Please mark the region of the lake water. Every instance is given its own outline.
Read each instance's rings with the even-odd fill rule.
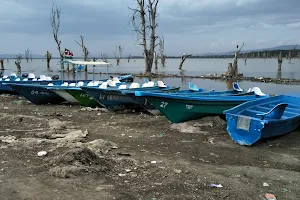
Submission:
[[[282,65],[282,71],[280,75],[277,71],[277,59],[247,59],[247,64],[245,65],[244,60],[240,59],[239,62],[239,72],[244,74],[244,76],[265,77],[271,77],[275,78],[279,76],[283,78],[291,78],[300,79],[300,60],[294,58],[290,64],[285,58]],[[181,59],[167,59],[165,68],[159,65],[159,70],[153,70],[153,72],[172,74],[189,75],[197,75],[212,74],[216,73],[220,74],[225,73],[229,62],[233,62],[233,59],[187,59],[185,62],[183,67],[184,71],[180,72],[178,68]],[[38,75],[43,74],[51,76],[57,74],[61,77],[61,72],[58,71],[60,67],[58,58],[51,60],[51,71],[47,71],[46,66],[46,61],[41,59],[35,59],[31,62],[26,63],[26,60],[22,60],[21,67],[22,65],[22,73],[28,72],[32,72]],[[213,88],[217,90],[222,90],[227,88],[226,82],[218,80],[213,80],[178,78],[164,78],[163,80],[167,85],[181,86],[182,88],[186,88],[189,81],[191,81],[201,87],[209,89]],[[120,64],[118,67],[115,60],[109,59],[108,61],[113,64],[113,67],[109,67],[109,72],[128,73],[135,73],[144,72],[144,59],[133,59],[128,63],[126,59],[121,60]],[[282,93],[292,91],[296,91],[300,92],[300,85],[285,85],[258,83],[254,82],[242,81],[240,83],[241,87],[247,89],[254,86],[257,86],[261,88],[263,92],[272,93]],[[8,63],[5,59],[4,65],[6,69],[4,74],[8,74],[17,70],[13,59],[10,59]],[[78,72],[78,79],[93,79],[93,75],[82,72]],[[95,67],[94,72],[107,72],[107,67]],[[65,73],[65,79],[75,79],[75,74],[71,73]],[[107,77],[107,75],[94,74],[94,79],[102,79]],[[88,71],[93,73],[93,67],[89,67]],[[139,82],[143,82],[143,79],[135,79]]]

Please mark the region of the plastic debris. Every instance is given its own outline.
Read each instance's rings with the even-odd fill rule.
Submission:
[[[125,175],[127,174],[120,174],[122,173],[118,174],[118,176],[123,177],[127,176]]]
[[[209,184],[208,186],[211,187],[220,188],[224,187],[220,184]]]
[[[45,151],[41,151],[36,154],[40,157],[43,156],[45,156],[47,155],[47,152]]]
[[[274,194],[266,193],[265,196],[267,200],[277,200]]]
[[[264,187],[269,187],[269,184],[265,182],[263,184]]]
[[[156,161],[151,161],[152,164],[156,164],[158,162]]]
[[[126,169],[124,170],[128,173],[132,171],[131,169]]]

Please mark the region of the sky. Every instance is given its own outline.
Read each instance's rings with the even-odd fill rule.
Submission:
[[[244,49],[253,49],[271,47],[290,44],[300,44],[300,0],[160,0],[158,7],[158,20],[157,35],[165,38],[165,55],[180,55],[185,52],[195,54],[224,52],[234,50],[236,45],[245,43]],[[80,35],[84,36],[85,44],[93,57],[102,54],[113,55],[117,45],[123,45],[123,56],[132,55],[142,55],[142,49],[130,23],[131,12],[128,7],[137,8],[137,0],[42,0],[0,0],[0,54],[12,54],[23,53],[27,47],[35,54],[44,54],[47,50],[58,56],[57,46],[53,38],[49,17],[53,3],[61,8],[60,40],[62,48],[67,48],[74,52],[75,56],[82,56],[81,48],[75,41],[80,39]]]

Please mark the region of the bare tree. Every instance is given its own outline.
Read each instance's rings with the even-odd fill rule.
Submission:
[[[52,33],[55,41],[56,42],[58,51],[60,56],[61,64],[61,70],[63,66],[64,52],[61,51],[61,40],[59,40],[59,35],[60,23],[60,19],[61,9],[54,5],[53,3],[52,8],[50,15],[50,21],[52,29]],[[66,70],[69,71],[69,69]]]
[[[75,40],[75,41],[82,49],[82,51],[84,55],[83,54],[84,58],[84,61],[87,61],[90,53],[84,43],[84,36],[82,35],[80,35],[80,39],[81,41],[79,42]],[[87,65],[85,65],[85,70],[87,73]]]
[[[159,49],[160,55],[161,63],[164,68],[165,64],[166,57],[164,53],[164,37],[160,37],[159,40]]]
[[[0,70],[3,71],[4,69],[4,60],[2,59],[0,59],[0,63],[1,67]]]
[[[16,55],[16,59],[15,63],[17,67],[17,71],[20,72],[21,72],[21,67],[22,57],[20,53]]]
[[[31,63],[33,59],[32,52],[31,50],[29,56]]]
[[[52,58],[52,55],[48,50],[45,55],[47,63],[47,67],[49,70],[50,66],[50,62]]]
[[[103,61],[104,62],[108,63],[108,58],[106,54],[103,54],[101,51],[101,58]]]
[[[28,47],[26,50],[25,48],[25,58],[27,62],[29,62],[30,56],[30,51]]]
[[[238,45],[237,45],[235,53],[234,61],[233,66],[233,75],[234,77],[238,77],[238,60],[239,54],[243,47],[244,47],[244,42],[240,48],[239,47]]]
[[[183,64],[187,58],[192,56],[194,54],[186,54],[184,53],[181,57],[181,61],[179,65],[179,70],[182,70]]]
[[[128,64],[130,62],[131,58],[131,54],[129,54],[127,60],[128,58]]]
[[[116,51],[114,52],[117,63],[117,65],[119,65],[121,57],[122,57],[122,55],[124,48],[120,45],[118,46],[116,46]]]
[[[280,52],[277,59],[278,61],[278,71],[281,71],[282,67],[283,57],[282,58],[282,53],[280,50]]]
[[[94,62],[98,61],[97,60],[96,56],[95,58],[94,56],[92,60],[94,61],[92,62]]]
[[[159,58],[156,52],[154,52],[154,56],[155,70],[159,69],[158,68],[158,58]]]
[[[156,29],[158,25],[156,21],[157,15],[157,8],[159,1],[160,0],[149,0],[146,3],[144,2],[148,0],[136,0],[137,4],[137,8],[129,8],[132,12],[131,21],[132,27],[133,25],[133,30],[137,35],[137,40],[142,42],[139,44],[143,46],[143,53],[145,61],[145,72],[147,73],[151,73],[153,63],[155,47],[156,47],[156,41],[158,37],[156,35]],[[147,42],[147,41],[149,41],[149,48]],[[148,35],[148,31],[150,32]]]

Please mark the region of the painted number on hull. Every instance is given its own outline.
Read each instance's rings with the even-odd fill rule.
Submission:
[[[161,103],[160,107],[165,108],[168,104],[168,102],[161,102]]]
[[[186,105],[186,109],[191,110],[193,107],[193,105]]]
[[[49,96],[49,92],[39,91],[32,90],[31,93],[31,95],[42,95]]]
[[[104,95],[100,94],[99,97],[100,100],[106,100],[117,101],[120,99],[116,96],[112,95]]]

